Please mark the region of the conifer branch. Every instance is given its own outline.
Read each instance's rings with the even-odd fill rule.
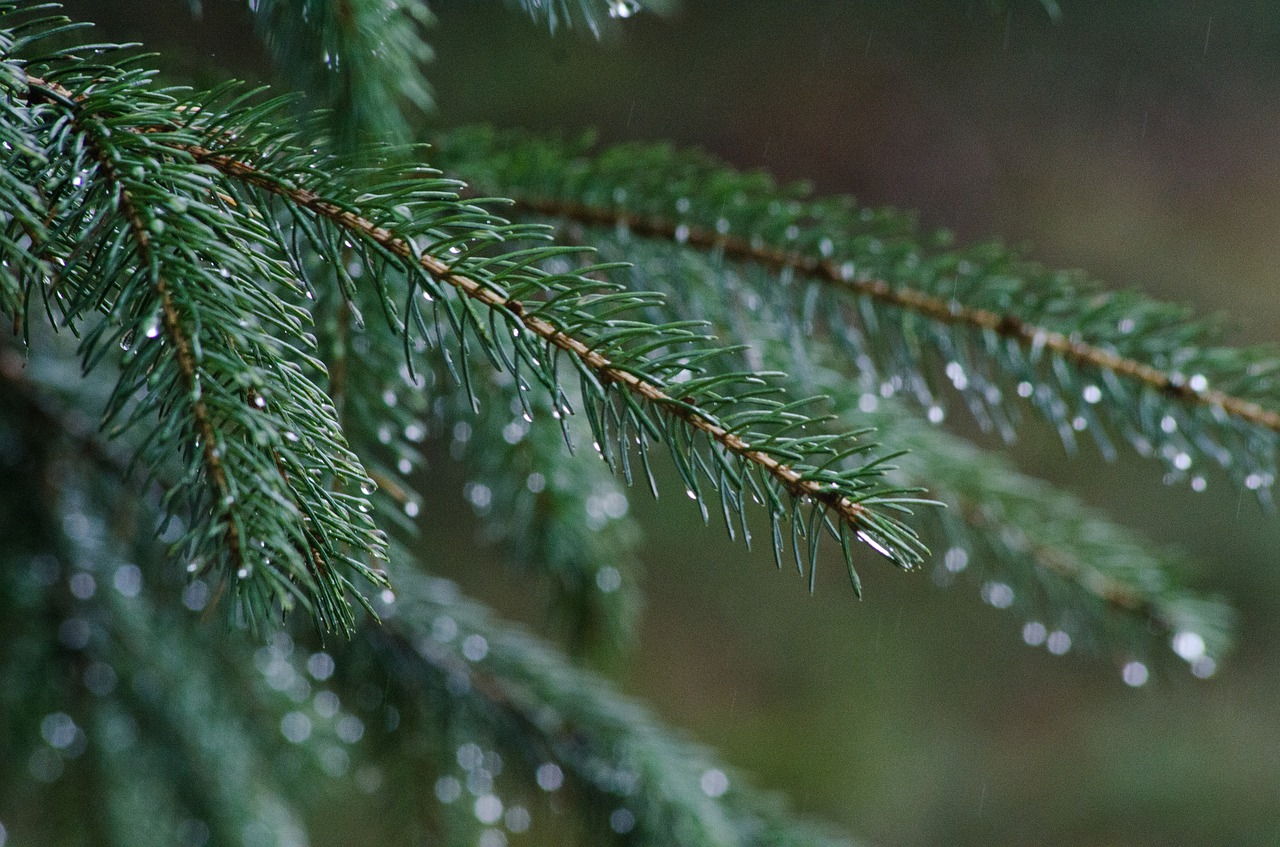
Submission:
[[[757,292],[809,328],[821,326],[847,350],[851,368],[881,370],[891,391],[905,390],[941,415],[941,375],[927,372],[933,364],[951,380],[981,424],[1012,440],[1016,413],[997,372],[1054,425],[1069,448],[1081,430],[1094,438],[1106,457],[1115,453],[1109,432],[1127,439],[1141,455],[1159,455],[1173,478],[1185,478],[1201,456],[1227,469],[1241,484],[1265,497],[1274,479],[1280,432],[1280,359],[1272,350],[1214,347],[1221,333],[1215,323],[1130,292],[1107,292],[1077,274],[1048,271],[995,245],[948,251],[948,236],[922,236],[912,221],[897,213],[859,208],[849,198],[815,199],[804,186],[777,187],[764,175],[738,173],[703,155],[635,145],[596,153],[589,143],[567,144],[481,130],[462,130],[439,138],[436,162],[484,190],[514,196],[526,217],[565,221],[642,241],[654,239],[769,270],[775,282]]]
[[[729,451],[765,469],[796,497],[807,497],[824,504],[856,528],[866,525],[868,508],[818,481],[811,479],[718,423],[713,416],[671,395],[663,387],[629,369],[621,368],[591,345],[566,332],[520,303],[454,269],[447,263],[425,252],[417,256],[407,240],[314,192],[281,184],[243,162],[201,147],[191,146],[184,148],[198,160],[211,165],[230,176],[241,179],[317,214],[355,235],[363,236],[403,259],[416,262],[436,279],[449,283],[466,296],[493,309],[518,315],[521,324],[555,347],[579,359],[597,375],[603,385],[618,384],[719,442]]]
[[[549,346],[571,354],[606,390],[616,384],[703,434],[740,459],[760,467],[794,497],[829,509],[856,531],[858,538],[898,565],[910,569],[921,560],[912,535],[895,522],[871,510],[863,501],[909,503],[909,498],[886,498],[875,493],[855,496],[826,473],[799,470],[775,455],[775,450],[758,444],[739,434],[743,427],[731,429],[686,397],[678,398],[632,365],[621,366],[599,351],[599,344],[585,341],[537,313],[546,303],[525,303],[507,296],[499,288],[455,269],[455,265],[413,246],[408,239],[333,200],[307,188],[295,186],[236,157],[199,145],[183,144],[182,151],[232,177],[311,213],[361,240],[368,240],[387,254],[424,269],[432,278],[450,285],[467,298],[485,306],[535,334]]]
[[[1027,349],[1056,353],[1069,362],[1115,373],[1188,404],[1219,408],[1242,421],[1280,433],[1280,413],[1222,390],[1192,387],[1182,373],[1158,368],[1064,334],[1031,324],[1012,314],[967,306],[904,287],[895,287],[882,280],[851,277],[837,261],[775,248],[737,236],[661,218],[631,214],[623,208],[587,205],[561,198],[514,198],[514,211],[588,225],[626,230],[638,236],[657,238],[693,248],[721,252],[727,260],[754,263],[775,272],[791,271],[879,303],[926,316],[932,321],[992,332]]]
[[[670,731],[636,703],[615,692],[606,681],[567,662],[531,633],[493,620],[484,609],[443,580],[396,573],[400,590],[393,608],[384,611],[384,626],[366,631],[356,646],[373,654],[369,661],[391,681],[390,695],[406,715],[421,709],[435,719],[437,712],[422,708],[448,690],[451,703],[446,729],[468,737],[495,741],[530,785],[536,768],[549,764],[597,818],[587,824],[606,833],[610,812],[626,808],[641,843],[688,845],[692,847],[849,847],[848,843],[788,817],[775,800],[753,789],[743,777],[715,761],[705,750]],[[439,737],[440,727],[433,724],[409,729]],[[447,628],[432,624],[447,619]]]
[[[851,381],[842,350],[828,337],[806,332],[802,344],[794,343],[794,323],[786,304],[757,302],[756,292],[773,284],[771,272],[751,263],[739,264],[671,242],[636,239],[631,233],[604,228],[589,235],[603,257],[627,256],[633,264],[627,279],[634,288],[664,293],[666,307],[678,317],[710,320],[722,335],[756,340],[742,355],[748,366],[786,371],[804,392],[831,397],[837,428],[856,422],[890,434],[904,450],[890,476],[903,486],[924,486],[949,507],[931,515],[935,536],[951,546],[934,564],[934,578],[946,585],[962,572],[982,580],[984,597],[992,604],[1065,629],[1075,642],[1128,660],[1157,653],[1170,636],[1203,643],[1204,653],[1185,652],[1194,672],[1202,674],[1230,648],[1234,612],[1221,600],[1200,595],[1186,586],[1187,561],[1110,522],[1073,497],[1019,472],[1009,461],[919,419],[894,398],[881,396],[880,386],[869,373]]]

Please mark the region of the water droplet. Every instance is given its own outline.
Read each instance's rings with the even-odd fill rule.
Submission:
[[[478,662],[482,660],[487,656],[489,649],[488,641],[483,636],[476,633],[465,638],[462,643],[461,647],[463,655],[470,661],[474,662]]]
[[[543,764],[538,767],[535,774],[536,782],[544,791],[551,792],[558,790],[563,785],[564,779],[563,771],[557,764],[548,762]]]
[[[1188,385],[1191,390],[1197,392],[1204,392],[1208,387],[1208,380],[1203,374],[1195,374],[1188,380]]]
[[[1092,404],[1096,404],[1102,400],[1102,390],[1096,385],[1090,384],[1085,386],[1082,392],[1082,396],[1086,403]]]
[[[1171,434],[1177,431],[1178,425],[1174,417],[1170,415],[1165,415],[1160,422],[1160,427],[1163,432],[1167,434]]]
[[[504,816],[504,824],[509,831],[516,834],[524,833],[531,827],[531,816],[527,809],[522,806],[513,806],[509,808]]]
[[[686,494],[690,499],[694,500],[698,500],[698,494],[692,489],[687,489]]]
[[[612,593],[620,588],[622,584],[622,578],[620,572],[615,568],[611,566],[606,566],[597,571],[596,576],[596,582],[597,586],[602,593]]]
[[[941,406],[934,405],[929,408],[927,412],[927,418],[929,422],[936,425],[942,423],[945,417],[945,413]]]
[[[995,608],[1003,609],[1011,606],[1014,600],[1014,591],[1008,584],[1000,582],[989,582],[983,585],[981,593],[984,600]]]
[[[312,733],[312,722],[307,715],[299,711],[291,711],[282,717],[280,727],[282,735],[291,743],[300,744],[306,741]]]
[[[1190,468],[1192,464],[1192,460],[1190,455],[1184,452],[1178,452],[1173,459],[1173,464],[1176,469],[1185,471]]]
[[[723,796],[729,790],[729,781],[727,775],[720,769],[713,768],[705,771],[700,778],[700,786],[705,794],[710,797],[715,798]]]
[[[613,811],[610,816],[610,827],[615,833],[624,834],[631,832],[634,827],[636,822],[634,814],[628,808],[618,808]]]
[[[83,571],[78,571],[69,579],[69,586],[72,594],[79,600],[87,600],[93,597],[96,592],[96,581],[90,573]]]
[[[1206,645],[1202,636],[1197,633],[1189,631],[1182,631],[1175,634],[1171,641],[1172,648],[1177,655],[1188,662],[1192,662],[1204,656],[1206,651]]]
[[[1144,663],[1135,660],[1125,664],[1122,670],[1122,678],[1126,685],[1133,687],[1139,687],[1145,684],[1149,678],[1149,673],[1148,669]]]
[[[1027,645],[1035,647],[1044,643],[1047,637],[1047,628],[1041,623],[1037,621],[1030,621],[1024,625],[1022,633],[1023,640]]]
[[[411,518],[414,518],[418,516],[420,512],[420,504],[414,500],[410,500],[405,503],[403,508],[406,515]]]
[[[496,823],[501,818],[503,811],[502,801],[495,795],[489,794],[477,798],[474,807],[474,814],[481,823],[488,824]]]
[[[1016,391],[1019,397],[1026,399],[1031,397],[1034,391],[1033,385],[1027,381],[1021,381],[1016,387]]]
[[[492,504],[492,491],[487,485],[480,483],[468,483],[464,488],[464,495],[472,504],[476,509],[481,510],[487,509]]]
[[[434,790],[437,798],[441,803],[448,804],[453,803],[461,797],[462,791],[462,786],[460,782],[456,777],[450,776],[445,776],[440,778],[436,781]]]
[[[546,487],[546,479],[544,475],[535,471],[529,475],[526,481],[526,486],[530,492],[536,494],[542,492]]]
[[[687,243],[690,234],[690,230],[688,226],[684,224],[680,224],[675,228],[674,237],[677,243],[682,244]]]
[[[630,18],[642,8],[639,0],[610,0],[609,14],[611,18],[622,19]]]
[[[1069,651],[1071,646],[1071,638],[1067,632],[1060,630],[1056,630],[1048,635],[1046,639],[1046,646],[1049,652],[1054,655],[1063,655]]]
[[[1216,661],[1212,658],[1206,655],[1194,660],[1191,665],[1191,671],[1197,678],[1204,679],[1211,677],[1216,671]]]
[[[958,547],[952,547],[945,552],[943,559],[945,568],[952,573],[958,573],[964,570],[968,566],[969,560],[969,554],[964,548]]]

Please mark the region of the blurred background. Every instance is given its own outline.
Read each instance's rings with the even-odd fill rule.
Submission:
[[[581,32],[546,37],[526,18],[495,0],[433,0],[437,126],[481,122],[571,133],[594,127],[605,141],[662,140],[707,149],[735,165],[811,181],[824,193],[851,193],[865,203],[916,210],[924,226],[952,229],[962,243],[999,238],[1046,262],[1232,317],[1238,342],[1275,344],[1280,334],[1280,4],[1253,0],[1061,0],[1062,19],[1054,23],[1037,0],[1011,0],[997,9],[985,0],[686,0],[670,18],[641,14],[600,43]],[[1239,648],[1210,679],[1200,681],[1172,662],[1144,688],[1128,688],[1107,658],[1051,654],[1022,644],[1020,619],[984,605],[968,582],[947,590],[872,562],[863,567],[866,600],[856,602],[833,560],[812,596],[798,574],[775,571],[767,549],[748,554],[702,523],[684,498],[631,499],[644,522],[647,605],[634,652],[610,670],[622,686],[802,811],[879,845],[1280,845],[1280,528],[1276,517],[1217,477],[1203,494],[1161,485],[1159,467],[1135,460],[1106,465],[1092,452],[1069,460],[1052,435],[1032,421],[1013,453],[1024,470],[1058,482],[1164,545],[1187,548],[1199,564],[1194,582],[1229,596],[1242,612]],[[101,23],[107,39],[143,41],[181,81],[271,77],[241,2],[204,0],[199,20],[184,0],[74,0],[71,14]],[[432,464],[433,488],[459,493],[424,516],[425,559],[513,617],[539,621],[529,590],[479,543],[461,498],[463,479],[443,454]]]

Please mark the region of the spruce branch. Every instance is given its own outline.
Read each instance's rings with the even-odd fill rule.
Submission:
[[[505,769],[516,771],[515,793],[532,790],[539,767],[553,772],[554,784],[544,775],[542,785],[573,791],[582,807],[591,844],[616,839],[624,843],[684,845],[688,847],[743,845],[834,847],[848,843],[788,817],[776,800],[755,790],[741,776],[654,719],[642,706],[616,693],[603,678],[570,664],[529,632],[499,622],[445,580],[396,573],[399,590],[394,606],[383,610],[384,626],[367,630],[352,644],[347,662],[390,681],[388,696],[406,723],[397,732],[438,738],[447,738],[492,744],[515,761]],[[455,751],[446,745],[441,759],[452,759]]]
[[[915,567],[921,556],[913,534],[898,522],[872,509],[878,503],[895,509],[922,501],[868,485],[865,479],[825,467],[806,466],[806,456],[830,452],[830,439],[812,442],[788,433],[806,422],[782,405],[737,412],[735,421],[727,424],[694,400],[696,381],[685,384],[679,398],[666,389],[661,378],[644,372],[653,365],[616,345],[616,339],[643,338],[650,350],[698,339],[684,332],[664,333],[662,327],[632,321],[622,330],[616,320],[605,324],[576,306],[565,323],[556,323],[554,306],[560,305],[567,293],[589,292],[600,287],[585,277],[521,276],[527,256],[504,265],[501,259],[443,258],[355,211],[353,203],[341,203],[290,181],[302,178],[316,179],[315,166],[285,175],[264,171],[236,157],[199,145],[185,144],[182,150],[230,177],[276,197],[378,250],[381,255],[412,266],[405,269],[426,271],[428,279],[447,285],[508,323],[519,357],[537,367],[538,347],[524,339],[529,335],[566,354],[603,396],[616,385],[705,436],[726,453],[760,470],[794,498],[830,510],[865,543],[903,568]],[[751,428],[782,413],[787,412],[790,421],[781,432],[760,435]],[[523,283],[532,295],[552,295],[550,300],[524,302],[509,295],[504,287]],[[702,466],[724,498],[728,494],[718,483],[731,481]],[[626,359],[615,361],[599,350],[606,345]],[[714,393],[709,399],[736,412],[723,396]],[[783,508],[775,495],[769,498],[776,516]],[[437,202],[440,189],[432,186],[428,198]],[[689,370],[693,363],[684,358],[677,370]],[[596,328],[596,336],[578,337],[587,328]],[[487,281],[482,274],[495,266],[499,270]],[[488,226],[503,227],[507,222],[495,218]],[[654,437],[661,431],[651,424],[645,429]],[[817,537],[811,533],[806,540],[813,550]],[[470,274],[456,269],[459,265],[475,268]],[[871,464],[861,474],[880,472]],[[841,529],[831,533],[843,539]]]
[[[366,141],[405,143],[412,137],[412,121],[433,108],[432,95],[423,70],[433,53],[424,40],[424,31],[434,20],[426,4],[420,0],[250,0],[258,30],[270,50],[275,64],[293,89],[313,94],[320,105],[329,109],[334,139],[338,148],[351,153]]]
[[[1182,645],[1179,655],[1205,676],[1230,647],[1234,614],[1222,599],[1203,596],[1185,585],[1190,569],[1185,559],[1111,522],[1070,495],[1020,472],[1007,460],[921,420],[896,398],[881,396],[880,384],[869,374],[851,381],[843,351],[828,338],[798,329],[786,296],[763,301],[757,293],[774,285],[770,270],[661,240],[646,241],[610,228],[579,231],[607,259],[626,255],[632,263],[627,278],[633,288],[664,294],[664,308],[679,318],[708,320],[722,336],[752,341],[741,353],[743,366],[787,371],[804,392],[831,397],[835,429],[859,423],[890,434],[904,450],[890,476],[901,485],[925,487],[949,507],[931,515],[932,535],[948,550],[934,561],[934,579],[947,585],[961,572],[982,582],[984,599],[1000,608],[1010,608],[1034,622],[1067,634],[1074,642],[1128,661],[1157,654],[1160,641]]]
[[[798,407],[763,395],[753,374],[735,378],[744,390],[731,392],[723,374],[709,380],[688,377],[713,350],[688,352],[688,345],[707,341],[683,325],[661,327],[616,317],[630,302],[612,302],[600,284],[578,275],[550,276],[525,270],[537,258],[557,251],[553,248],[518,251],[508,257],[476,255],[475,230],[439,242],[441,228],[429,229],[425,248],[387,227],[402,209],[417,203],[425,220],[442,217],[456,228],[469,221],[485,235],[478,246],[538,234],[451,200],[438,184],[420,192],[389,179],[389,198],[408,202],[382,204],[380,223],[356,211],[373,196],[366,192],[339,202],[305,185],[340,182],[326,171],[327,156],[291,148],[263,123],[272,107],[254,107],[235,117],[195,104],[171,103],[169,114],[131,117],[128,103],[114,101],[100,106],[151,155],[164,148],[287,205],[301,227],[300,213],[399,267],[413,283],[444,297],[443,285],[462,295],[452,319],[460,338],[473,331],[497,365],[505,362],[515,374],[527,364],[549,388],[558,384],[556,351],[567,354],[592,399],[586,406],[603,453],[608,457],[606,430],[612,421],[623,457],[638,438],[644,460],[643,439],[666,440],[695,499],[702,499],[697,478],[702,475],[719,493],[727,520],[734,510],[741,516],[749,496],[767,506],[773,520],[775,554],[784,546],[779,522],[790,519],[797,562],[805,545],[812,562],[823,529],[840,542],[856,588],[849,534],[904,569],[920,563],[923,549],[907,526],[873,507],[905,511],[922,500],[876,484],[883,459],[843,469],[842,460],[867,449],[842,450],[833,436],[809,437],[801,433],[810,420]],[[81,104],[87,95],[54,79],[35,78],[28,83],[64,108]],[[512,351],[486,333],[475,304],[507,324]],[[245,141],[264,132],[266,169],[249,164]],[[601,317],[582,307],[584,297],[607,305]],[[706,457],[699,454],[694,434],[706,436],[711,449]],[[666,389],[665,380],[685,374],[678,395]],[[376,282],[392,321],[394,306],[382,282]],[[641,408],[648,405],[662,412],[663,422],[652,421]],[[253,209],[255,199],[243,196],[231,202]],[[420,169],[402,175],[422,179]]]
[[[1054,424],[1069,447],[1081,429],[1092,435],[1106,456],[1115,454],[1107,429],[1126,438],[1143,455],[1158,455],[1176,477],[1185,477],[1200,456],[1226,468],[1239,482],[1263,495],[1275,478],[1276,445],[1280,442],[1280,413],[1275,409],[1280,361],[1272,350],[1214,347],[1222,332],[1214,322],[1194,319],[1187,311],[1128,292],[1106,292],[1078,275],[1048,271],[992,244],[948,253],[944,236],[924,237],[901,214],[860,208],[846,198],[814,199],[803,186],[780,188],[760,174],[740,174],[705,156],[633,145],[597,153],[587,143],[569,144],[479,130],[465,130],[440,138],[437,162],[485,190],[515,196],[518,214],[619,231],[639,239],[658,239],[767,269],[790,294],[761,292],[770,298],[789,296],[810,324],[823,325],[846,349],[853,369],[876,368],[892,391],[905,390],[941,414],[940,375],[927,372],[936,363],[985,427],[996,427],[1006,439],[1015,436],[1005,396],[1012,387]]]
[[[82,348],[87,369],[115,345],[124,350],[123,369],[104,418],[117,435],[139,424],[150,412],[163,420],[139,449],[153,470],[176,457],[200,456],[168,494],[171,505],[185,498],[187,511],[209,524],[193,528],[180,545],[195,571],[220,573],[220,586],[232,585],[249,620],[257,624],[301,601],[325,628],[348,628],[353,621],[346,597],[350,572],[380,584],[382,577],[355,556],[380,555],[385,545],[360,498],[343,491],[347,486],[372,485],[343,440],[326,401],[301,368],[324,369],[306,353],[305,313],[285,303],[269,285],[288,292],[296,286],[271,255],[269,234],[252,218],[236,218],[210,185],[206,168],[158,144],[171,132],[182,133],[183,106],[167,98],[133,96],[147,74],[131,71],[86,81],[79,66],[60,67],[57,56],[50,61],[50,71],[89,84],[74,94],[57,79],[28,78],[9,103],[26,103],[35,126],[56,134],[50,145],[63,159],[49,158],[56,175],[42,180],[54,190],[59,210],[50,240],[40,248],[55,255],[59,268],[61,321],[73,327],[95,312],[103,316],[85,336]],[[336,480],[332,490],[318,480]]]

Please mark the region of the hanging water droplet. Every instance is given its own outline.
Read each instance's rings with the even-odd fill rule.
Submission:
[[[1203,637],[1197,633],[1189,631],[1180,631],[1173,636],[1171,643],[1172,648],[1177,655],[1188,662],[1193,662],[1204,656],[1206,652],[1206,645]]]
[[[609,11],[610,17],[617,19],[625,19],[631,17],[641,9],[641,3],[637,0],[610,0],[610,6]]]
[[[1067,632],[1060,630],[1056,630],[1048,635],[1046,639],[1046,646],[1049,652],[1054,655],[1063,655],[1069,651],[1071,646],[1071,638]]]
[[[1148,680],[1149,676],[1149,672],[1145,664],[1139,661],[1130,661],[1123,666],[1122,673],[1122,678],[1125,683],[1131,687],[1139,687],[1145,684]]]
[[[687,243],[690,234],[690,230],[688,226],[684,224],[681,224],[676,227],[674,235],[675,239],[679,244],[683,244]]]

